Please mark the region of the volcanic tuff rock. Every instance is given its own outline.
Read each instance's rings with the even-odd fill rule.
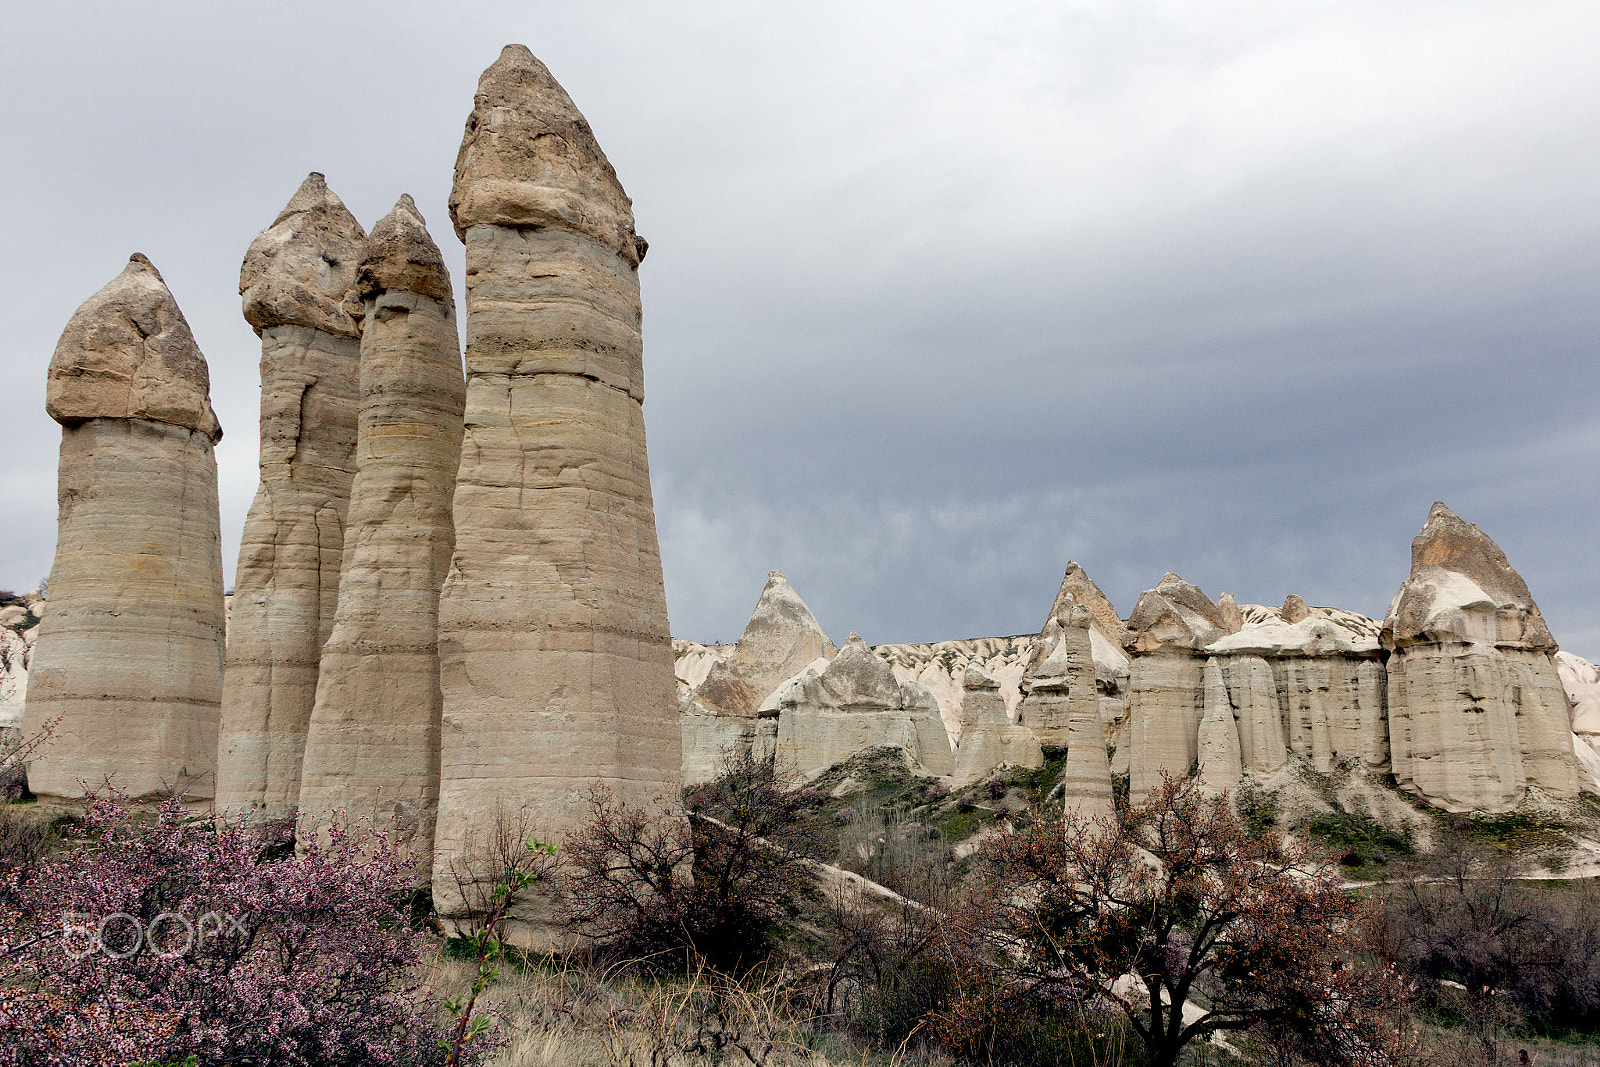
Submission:
[[[1580,769],[1580,779],[1585,790],[1600,792],[1600,668],[1563,649],[1554,658],[1571,712],[1572,738]]]
[[[1092,817],[1109,814],[1112,809],[1111,769],[1108,754],[1108,737],[1120,740],[1123,723],[1119,687],[1127,681],[1126,658],[1116,649],[1121,664],[1106,664],[1108,671],[1096,660],[1097,640],[1103,661],[1112,647],[1101,635],[1092,611],[1077,604],[1069,592],[1062,590],[1036,642],[1023,685],[1027,693],[1018,709],[1018,724],[1028,727],[1043,744],[1068,748],[1063,780],[1067,808]],[[1108,691],[1116,702],[1110,723],[1103,718],[1102,690]],[[1069,581],[1076,565],[1070,564]]]
[[[1044,757],[1039,741],[1027,727],[1009,722],[996,680],[976,664],[968,664],[964,677],[963,728],[955,759],[954,780],[958,786],[978,781],[1002,764],[1032,769],[1043,766]]]
[[[1218,607],[1199,589],[1169,571],[1155,589],[1143,592],[1128,621],[1127,647],[1133,654],[1129,699],[1130,795],[1138,799],[1161,784],[1162,771],[1178,776],[1187,773],[1198,757],[1198,729],[1204,713],[1203,647],[1226,633],[1227,621]]]
[[[0,619],[0,744],[20,733],[26,695],[29,665],[38,630],[37,624],[24,629],[17,628],[24,619]],[[0,616],[12,609],[0,609]]]
[[[1384,673],[1378,646],[1379,623],[1363,615],[1338,609],[1311,608],[1293,594],[1279,610],[1250,605],[1241,609],[1244,627],[1209,644],[1204,651],[1219,661],[1242,737],[1244,768],[1265,777],[1284,763],[1280,751],[1284,746],[1324,774],[1344,759],[1357,758],[1374,771],[1388,765],[1388,741]]]
[[[684,782],[689,785],[715,778],[723,753],[731,747],[736,753],[747,750],[761,728],[751,725],[761,704],[783,682],[817,659],[832,659],[837,651],[810,611],[780,571],[772,571],[742,634],[729,656],[710,664],[707,674],[682,707]]]
[[[30,663],[24,730],[31,732],[60,715],[54,740],[29,765],[30,788],[43,797],[74,798],[107,778],[130,797],[150,797],[184,789],[196,800],[210,797],[223,669],[223,598],[214,442],[222,435],[209,401],[209,371],[188,325],[158,271],[137,253],[121,274],[76,310],[62,335],[50,364],[46,409],[63,427],[58,478],[59,531],[48,606]]]
[[[1381,640],[1391,652],[1387,672],[1391,753],[1397,782],[1437,806],[1453,811],[1504,812],[1519,804],[1530,784],[1560,796],[1576,794],[1577,778],[1566,699],[1551,655],[1557,649],[1527,588],[1497,545],[1477,528],[1462,521],[1442,503],[1435,503],[1412,548],[1412,571],[1391,604]]]
[[[451,505],[460,453],[465,390],[450,280],[443,260],[410,196],[402,196],[391,213],[375,226],[361,253],[356,291],[365,309],[361,341],[359,431],[334,626],[321,654],[315,706],[310,719],[298,806],[315,819],[334,808],[365,814],[377,809],[382,821],[415,835],[422,849],[430,848],[437,803],[440,699],[437,641],[439,593],[454,545]]]
[[[320,652],[330,633],[336,609],[346,514],[353,475],[359,388],[359,327],[344,299],[354,282],[365,233],[320,175],[313,172],[247,252],[239,275],[243,314],[261,338],[260,484],[243,529],[231,614],[218,767],[218,805],[226,810],[263,810],[277,815],[293,810],[299,799],[302,756],[316,690]]]
[[[458,156],[449,206],[455,229],[466,245],[467,288],[465,432],[453,506],[457,543],[441,598],[439,642],[443,715],[434,887],[446,914],[459,905],[448,884],[451,865],[470,858],[469,834],[507,804],[526,806],[540,840],[555,840],[584,817],[586,787],[609,786],[624,801],[639,803],[676,795],[682,765],[672,658],[645,443],[639,266],[646,244],[634,234],[631,203],[584,118],[546,68],[523,46],[512,45],[482,75]]]
[[[762,714],[777,711],[776,757],[805,776],[832,766],[865,749],[880,746],[899,746],[930,775],[948,775],[955,769],[950,744],[935,700],[926,688],[915,682],[899,683],[890,666],[853,633],[834,659],[818,672],[816,663],[778,688],[763,706]]]
[[[947,734],[954,740],[958,738],[963,718],[964,674],[969,663],[976,663],[996,679],[1008,711],[1014,712],[1021,698],[1020,686],[1030,639],[1026,636],[962,639],[937,642],[879,645],[873,651],[889,662],[901,683],[915,682],[927,688],[937,702]]]
[[[1097,665],[1094,659],[1092,614],[1069,599],[1057,615],[1048,620],[1038,643],[1044,654],[1032,659],[1023,683],[1026,694],[1018,710],[1018,722],[1026,724],[1044,746],[1059,747],[1067,746],[1071,723],[1075,716],[1085,722],[1101,717],[1097,689]]]

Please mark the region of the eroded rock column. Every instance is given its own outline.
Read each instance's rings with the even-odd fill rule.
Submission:
[[[441,600],[442,762],[433,890],[443,909],[455,906],[449,870],[471,851],[471,836],[508,806],[527,811],[534,834],[551,841],[580,821],[586,787],[603,784],[633,803],[676,794],[681,762],[671,650],[645,443],[641,318],[637,270],[646,245],[634,232],[631,204],[585,119],[545,67],[522,46],[509,46],[481,78],[459,155],[450,204],[456,231],[467,247],[466,429],[454,501],[456,548]]]
[[[355,475],[346,523],[337,612],[331,635],[321,651],[316,699],[306,741],[299,806],[314,826],[332,809],[373,815],[378,825],[394,827],[430,849],[437,803],[440,693],[437,646],[439,594],[455,543],[451,512],[460,450],[465,390],[451,283],[441,255],[411,197],[404,196],[365,241],[355,287],[365,311],[361,342],[359,425]]]
[[[46,410],[63,428],[58,479],[58,542],[50,579],[50,598],[31,661],[24,730],[30,732],[59,717],[54,740],[31,761],[29,787],[43,798],[71,799],[106,782],[131,798],[153,798],[181,791],[198,800],[211,797],[223,672],[224,620],[216,467],[212,447],[222,434],[210,405],[208,367],[173,296],[150,260],[136,253],[120,275],[81,306],[69,321],[50,363]]]
[[[1390,607],[1381,636],[1391,654],[1387,667],[1391,754],[1397,783],[1448,811],[1505,812],[1519,805],[1531,785],[1563,798],[1577,793],[1577,775],[1566,701],[1552,656],[1558,649],[1526,585],[1499,547],[1474,525],[1464,522],[1442,503],[1435,503],[1412,547],[1412,569]]]
[[[353,282],[365,232],[317,172],[310,175],[271,226],[250,245],[240,273],[244,316],[261,338],[260,484],[243,529],[231,614],[218,767],[218,806],[226,810],[284,814],[297,806],[306,734],[316,693],[319,658],[335,617],[347,506],[354,470],[359,368],[359,328],[344,302]]]

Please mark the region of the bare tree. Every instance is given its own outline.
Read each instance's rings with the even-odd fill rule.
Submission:
[[[1252,840],[1224,797],[1208,796],[1190,779],[1171,779],[1119,819],[1068,817],[1065,830],[1044,820],[1011,837],[997,837],[979,854],[987,878],[957,918],[963,944],[988,948],[965,958],[969,981],[981,994],[959,1002],[940,1020],[946,1034],[959,1038],[1009,1003],[1053,1004],[1062,1012],[1110,1007],[1121,1012],[1145,1046],[1152,1067],[1171,1067],[1187,1044],[1217,1033],[1254,1031],[1280,1043],[1289,1036],[1322,1063],[1378,1062],[1406,1051],[1381,1020],[1399,1001],[1402,988],[1392,972],[1361,972],[1340,950],[1358,943],[1364,909],[1341,885],[1340,873],[1332,861],[1271,834]]]

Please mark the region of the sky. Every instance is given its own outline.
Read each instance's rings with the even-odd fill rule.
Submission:
[[[729,3],[0,3],[0,218],[6,291],[0,406],[0,588],[33,589],[53,558],[57,428],[43,412],[45,368],[71,312],[142,250],[163,272],[208,359],[224,439],[218,448],[224,565],[230,577],[257,476],[258,340],[240,315],[236,274],[246,248],[314,169],[368,228],[409,191],[444,251],[460,295],[463,259],[444,204],[477,77],[509,41],[529,45],[583,110],[630,196],[650,253],[642,268],[649,454],[673,634],[705,642],[736,639],[770,569],[782,569],[836,642],[855,629],[873,644],[1029,633],[1041,627],[1068,560],[1079,561],[1124,614],[1167,571],[1244,603],[1279,604],[1287,594],[1380,617],[1409,570],[1409,545],[1437,499],[1495,538],[1528,583],[1561,646],[1600,660],[1600,575],[1592,559],[1600,513],[1600,378],[1600,183],[1600,7],[1590,2],[1204,0],[752,5]]]

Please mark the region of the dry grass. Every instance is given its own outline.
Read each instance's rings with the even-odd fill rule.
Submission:
[[[900,1059],[867,1053],[816,1028],[807,1003],[785,976],[737,980],[707,971],[676,978],[656,979],[635,977],[618,967],[598,974],[576,964],[550,970],[506,968],[486,992],[481,1003],[497,1022],[504,1045],[487,1061],[486,1067],[705,1067],[713,1064],[743,1067],[826,1067],[833,1063],[892,1063]],[[445,992],[469,986],[476,971],[470,961],[434,957],[427,978],[431,988]]]

